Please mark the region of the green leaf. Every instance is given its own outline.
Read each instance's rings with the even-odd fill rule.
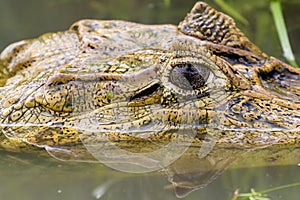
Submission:
[[[297,62],[296,64],[295,58],[292,51],[288,36],[286,27],[283,16],[281,7],[280,0],[272,0],[271,3],[271,9],[277,32],[278,33],[282,48],[283,48],[283,52],[284,56],[291,65],[295,67],[298,67]]]

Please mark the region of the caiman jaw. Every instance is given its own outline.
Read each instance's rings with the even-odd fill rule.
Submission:
[[[215,140],[219,144],[235,144],[241,146],[248,145],[254,147],[278,143],[299,143],[300,90],[299,83],[300,71],[264,53],[250,41],[236,26],[231,18],[215,10],[204,3],[198,2],[179,26],[167,25],[145,25],[121,21],[82,20],[74,24],[68,31],[44,35],[37,39],[13,44],[3,51],[0,58],[1,71],[0,77],[8,79],[1,82],[0,124],[6,137],[22,140],[31,144],[49,147],[81,145],[82,141],[101,142],[101,133],[116,142],[122,141],[129,146],[133,140],[145,142],[145,138],[133,136],[142,132],[149,135],[148,140],[168,143],[172,138],[185,137],[185,134],[177,134],[179,130],[195,130],[195,143],[201,145],[206,135],[216,135],[215,130],[220,137]]]

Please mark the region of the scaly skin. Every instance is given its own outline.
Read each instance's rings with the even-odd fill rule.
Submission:
[[[248,148],[256,148],[276,144],[300,144],[300,70],[292,67],[264,53],[244,36],[231,18],[215,10],[204,3],[198,2],[179,26],[167,25],[145,25],[122,21],[83,20],[75,23],[65,32],[46,34],[36,39],[18,42],[7,47],[1,54],[0,122],[2,133],[0,144],[7,149],[14,150],[22,148],[26,151],[33,149],[32,145],[48,148],[81,149],[82,144],[114,142],[121,147],[134,152],[149,152],[175,139],[185,144],[187,138],[193,138],[193,145],[197,146],[214,140],[218,145]]]

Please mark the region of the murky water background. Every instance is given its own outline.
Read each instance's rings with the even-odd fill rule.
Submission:
[[[42,199],[46,200],[61,199],[83,199],[87,200],[91,199],[121,199],[126,200],[139,199],[167,199],[171,200],[176,198],[173,186],[168,180],[167,174],[172,174],[165,172],[157,172],[142,174],[132,174],[115,171],[101,164],[88,163],[66,162],[55,160],[45,155],[27,154],[15,154],[0,151],[0,178],[1,182],[0,193],[1,199],[7,199],[12,200],[16,199],[29,200]],[[248,161],[249,167],[237,168],[235,164],[224,172],[219,174],[214,171],[210,172],[202,166],[208,163],[199,163],[199,169],[205,170],[199,173],[197,169],[186,168],[178,166],[176,168],[178,175],[173,177],[174,181],[181,179],[183,184],[185,184],[184,180],[204,181],[212,173],[217,176],[208,182],[206,187],[196,190],[182,199],[211,199],[216,200],[231,199],[235,190],[238,189],[242,192],[250,192],[251,187],[258,191],[271,187],[294,183],[300,181],[299,168],[296,163],[289,165],[260,167],[255,163],[255,159],[244,156],[238,162]],[[299,196],[299,187],[294,187],[287,189],[269,194],[272,199],[283,199],[296,200]],[[181,169],[193,171],[195,173],[180,173]],[[179,195],[187,190],[178,190]],[[191,165],[187,161],[186,165]],[[299,159],[299,156],[294,159]]]
[[[175,193],[165,173],[161,172],[142,174],[128,174],[109,169],[101,164],[70,162],[59,161],[44,155],[34,154],[16,154],[0,151],[0,199],[21,199],[26,200],[45,199],[123,199],[176,199]],[[168,1],[158,0],[53,0],[0,0],[0,49],[15,41],[36,37],[46,32],[65,30],[75,21],[83,18],[104,19],[120,19],[152,24],[163,23],[169,23],[176,24],[183,19],[186,13],[191,9],[195,2],[190,0],[174,0]],[[184,199],[231,199],[234,191],[239,188],[241,192],[249,192],[252,187],[258,191],[268,188],[296,182],[300,182],[300,167],[296,164],[300,162],[296,156],[294,162],[290,165],[259,167],[255,159],[248,161],[251,165],[240,168],[229,168],[204,188],[193,192]],[[241,1],[228,0],[228,3],[248,21],[237,21],[238,26],[249,36],[251,40],[267,53],[282,59],[282,54],[278,39],[269,9],[267,0]],[[300,2],[296,0],[283,1],[284,13],[292,46],[299,65],[300,61]],[[270,193],[272,199],[298,199],[299,187],[295,187]],[[215,6],[214,1],[205,1]],[[242,159],[247,160],[247,156]]]

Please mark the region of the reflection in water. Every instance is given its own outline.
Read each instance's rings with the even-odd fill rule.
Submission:
[[[168,176],[169,181],[173,183],[177,197],[183,197],[195,190],[205,187],[220,176],[227,168],[231,166],[237,168],[245,168],[262,166],[267,167],[279,165],[297,165],[300,161],[300,149],[293,147],[286,147],[272,146],[265,149],[250,151],[240,149],[222,148],[215,147],[213,151],[209,153],[206,157],[202,158],[196,157],[197,154],[189,152],[164,170]]]
[[[76,162],[65,162],[52,159],[46,154],[14,154],[0,151],[1,156],[0,165],[0,174],[1,180],[6,183],[1,185],[0,191],[1,197],[9,199],[96,199],[174,199],[176,196],[185,199],[204,199],[209,197],[209,199],[230,199],[236,189],[246,192],[253,187],[258,190],[290,183],[296,182],[300,180],[299,168],[297,165],[300,161],[300,148],[292,147],[273,146],[265,149],[261,149],[253,151],[246,151],[238,149],[228,149],[215,147],[206,157],[199,159],[198,155],[197,148],[191,148],[179,159],[171,165],[159,172],[137,174],[125,173],[119,172],[106,167],[101,164]],[[296,199],[299,188],[292,188],[290,189],[271,194],[276,199],[279,194],[287,199]]]
[[[168,177],[168,180],[173,184],[177,197],[184,197],[191,192],[205,187],[219,176],[239,157],[245,152],[243,150],[233,149],[215,149],[209,153],[206,157],[200,158],[194,150],[190,150],[183,156],[178,160],[164,170]]]

